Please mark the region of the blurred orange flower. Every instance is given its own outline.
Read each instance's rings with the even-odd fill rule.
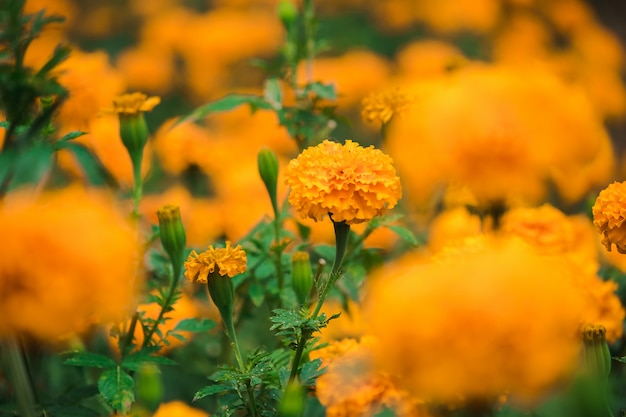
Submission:
[[[394,89],[385,91],[378,93],[371,93],[362,100],[362,107],[361,114],[363,119],[368,122],[378,122],[382,124],[388,123],[394,115],[402,114],[414,99],[406,95],[399,89]]]
[[[139,246],[136,233],[126,219],[116,210],[114,202],[106,196],[73,187],[36,197],[26,191],[18,191],[9,196],[0,211],[0,226],[4,234],[0,247],[4,255],[0,262],[0,310],[3,319],[0,323],[0,334],[24,333],[45,340],[49,340],[85,330],[89,325],[118,320],[134,309],[135,291],[133,284],[139,272]],[[35,250],[37,261],[32,261]]]
[[[154,417],[209,417],[209,413],[199,409],[192,407],[181,401],[172,401],[161,404],[153,416]]]
[[[387,209],[394,208],[401,196],[401,186],[391,158],[372,146],[364,148],[348,139],[344,145],[326,140],[319,145],[306,149],[295,159],[290,162],[285,172],[286,182],[290,187],[289,201],[302,217],[308,217],[318,221],[323,219],[326,215],[331,215],[334,222],[344,221],[348,224],[365,222],[383,214]]]
[[[389,265],[375,274],[365,305],[365,317],[372,335],[376,337],[375,356],[379,369],[390,372],[400,388],[406,388],[423,398],[444,401],[459,399],[494,398],[508,392],[512,401],[533,402],[541,399],[554,384],[570,374],[577,361],[580,344],[578,335],[581,323],[593,320],[591,306],[595,301],[577,281],[580,273],[576,265],[563,256],[542,255],[519,239],[486,238],[471,241],[468,246],[460,246],[428,263],[419,258],[412,264],[406,260],[398,265]],[[622,322],[618,315],[609,319],[615,325]]]
[[[117,114],[125,116],[138,114],[144,112],[151,111],[154,107],[160,103],[160,97],[155,96],[153,97],[149,97],[145,94],[140,92],[135,92],[131,93],[123,94],[113,98],[113,107],[104,107],[100,112],[104,114]]]
[[[407,392],[397,388],[390,377],[384,373],[371,369],[372,355],[370,349],[370,341],[367,337],[359,341],[352,339],[346,339],[339,341],[331,342],[327,347],[311,352],[311,359],[321,358],[323,366],[327,371],[316,380],[316,393],[319,400],[326,408],[326,416],[331,417],[356,417],[375,416],[385,408],[393,409],[395,415],[405,417],[424,417],[428,415],[426,411],[420,408],[421,402],[411,397]]]

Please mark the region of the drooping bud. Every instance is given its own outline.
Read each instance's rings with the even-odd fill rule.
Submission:
[[[292,286],[299,302],[302,306],[307,302],[313,286],[313,278],[309,255],[307,252],[297,251],[292,255]]]
[[[182,221],[179,207],[172,205],[166,205],[157,210],[157,215],[159,222],[160,238],[163,248],[170,257],[175,268],[175,276],[177,279],[182,270],[183,260],[186,243],[186,234]]]
[[[259,151],[257,159],[259,174],[264,183],[272,204],[275,216],[278,217],[277,188],[277,182],[279,166],[277,156],[271,149],[264,147]]]
[[[306,402],[306,397],[305,392],[301,384],[296,381],[294,381],[286,386],[285,393],[279,406],[278,413],[278,417],[299,417],[303,415]]]

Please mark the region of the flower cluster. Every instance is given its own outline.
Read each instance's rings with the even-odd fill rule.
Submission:
[[[348,224],[361,223],[383,214],[396,205],[402,194],[400,181],[397,175],[391,158],[372,146],[365,148],[350,140],[343,144],[326,140],[317,146],[308,148],[288,164],[285,172],[286,182],[291,188],[289,201],[301,216],[321,221],[327,214],[336,222],[344,221]]]
[[[233,248],[228,240],[224,248],[215,248],[211,245],[207,250],[199,254],[194,249],[184,264],[185,270],[185,276],[190,282],[206,283],[210,274],[216,272],[221,276],[233,277],[246,271],[247,265],[247,258],[245,252],[239,244]]]

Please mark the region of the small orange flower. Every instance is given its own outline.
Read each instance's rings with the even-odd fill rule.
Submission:
[[[226,241],[226,248],[215,248],[211,245],[207,250],[199,254],[193,250],[184,264],[185,270],[185,276],[190,282],[207,283],[208,275],[216,271],[222,276],[228,275],[231,278],[246,271],[247,256],[240,244],[233,248],[230,241]]]
[[[364,120],[371,123],[376,121],[384,124],[389,122],[394,115],[402,114],[414,99],[399,89],[392,89],[377,93],[373,93],[364,98],[362,102],[362,108],[361,115]]]
[[[161,98],[156,96],[148,98],[145,94],[138,92],[133,92],[135,93],[124,94],[113,99],[113,107],[103,109],[101,113],[106,114],[132,115],[143,112],[150,111],[160,103]]]
[[[594,224],[599,230],[602,235],[602,243],[610,252],[614,243],[619,253],[626,254],[626,182],[614,182],[600,192],[592,209],[594,220]]]
[[[327,214],[332,216],[332,220],[336,222],[344,221],[348,224],[362,223],[385,213],[387,209],[395,206],[402,194],[400,182],[390,157],[372,146],[365,148],[348,139],[344,145],[326,140],[317,146],[306,149],[295,159],[290,162],[285,170],[286,182],[291,188],[289,202],[302,216],[321,221]]]

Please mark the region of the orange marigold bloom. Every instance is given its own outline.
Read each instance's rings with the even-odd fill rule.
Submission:
[[[501,239],[484,239],[482,245],[473,242],[466,252],[460,247],[434,262],[425,262],[418,258],[412,264],[405,260],[399,265],[386,267],[376,275],[365,305],[365,319],[377,341],[374,348],[376,361],[381,370],[391,373],[400,387],[405,388],[427,400],[449,401],[459,399],[497,398],[501,393],[509,393],[512,401],[533,402],[541,399],[553,385],[570,375],[576,365],[580,346],[579,329],[583,322],[598,322],[589,309],[593,300],[578,281],[579,268],[563,255],[543,255],[517,238]]]
[[[226,248],[214,248],[212,244],[207,250],[199,254],[193,249],[187,260],[184,264],[185,270],[184,275],[190,282],[207,283],[208,275],[216,271],[222,276],[228,275],[231,278],[246,271],[247,265],[247,258],[245,252],[240,245],[232,247],[230,241],[226,241]]]
[[[135,93],[124,94],[113,99],[113,107],[103,109],[101,113],[108,114],[132,115],[144,112],[151,111],[154,107],[160,103],[161,98],[156,96],[147,98],[147,95],[139,92],[133,92]]]
[[[372,369],[371,338],[364,338],[360,342],[354,339],[346,339],[339,341],[331,342],[327,347],[311,352],[311,358],[322,358],[322,365],[327,371],[316,380],[316,393],[321,404],[326,407],[326,417],[354,417],[375,416],[386,407],[394,410],[394,415],[401,417],[418,417],[427,415],[419,400],[413,398],[405,391],[397,389],[389,375]]]
[[[170,401],[172,402],[162,403],[152,417],[209,417],[208,413],[202,410],[192,407],[181,401]]]
[[[361,115],[364,120],[371,123],[376,121],[384,124],[390,121],[393,116],[398,114],[402,114],[414,99],[399,89],[390,89],[382,92],[370,94],[362,100],[362,108]]]
[[[602,235],[602,243],[610,252],[614,243],[619,253],[626,254],[626,182],[614,182],[600,192],[592,209],[594,220],[594,224],[599,230]]]
[[[0,228],[3,232],[0,248],[3,254],[0,260],[0,334],[27,334],[43,340],[50,340],[84,330],[92,324],[118,320],[131,311],[135,301],[135,289],[131,283],[137,277],[139,244],[137,234],[123,215],[115,210],[113,202],[102,195],[90,193],[76,186],[67,189],[44,194],[38,198],[27,192],[17,192],[9,195],[0,210]]]
[[[285,171],[286,182],[291,188],[289,201],[302,217],[321,221],[327,214],[332,216],[332,220],[336,222],[344,221],[348,224],[362,223],[382,214],[388,209],[396,205],[402,194],[400,182],[391,158],[372,146],[365,148],[348,139],[344,145],[326,140],[317,146],[306,149],[295,159],[290,162]]]

